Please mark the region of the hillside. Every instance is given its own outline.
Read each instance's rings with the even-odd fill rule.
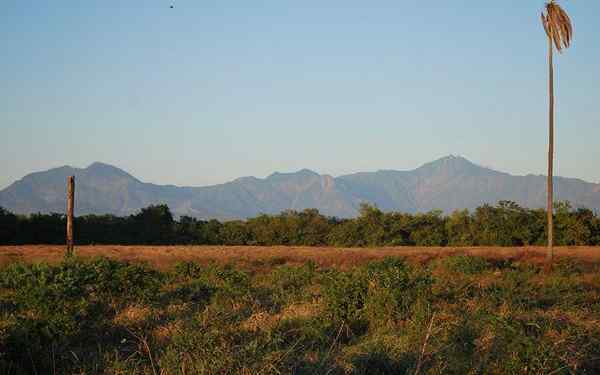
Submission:
[[[265,178],[243,177],[224,184],[202,187],[182,187],[144,183],[119,168],[101,163],[95,163],[83,169],[66,166],[28,175],[0,192],[0,206],[19,214],[58,212],[65,212],[65,182],[68,175],[76,175],[76,214],[103,214],[128,215],[151,204],[166,203],[177,216],[187,215],[202,218],[232,219],[252,217],[262,213],[278,213],[286,209],[301,210],[314,207],[329,216],[351,217],[356,215],[361,202],[370,202],[385,211],[424,212],[438,208],[447,213],[457,209],[472,209],[485,203],[495,203],[500,200],[512,200],[525,207],[543,207],[545,200],[545,177],[537,175],[516,176],[482,167],[462,157],[448,156],[410,171],[385,170],[374,172],[365,172],[337,177],[322,175],[306,169],[293,173],[275,173]],[[568,200],[574,205],[600,210],[600,185],[576,179],[558,177],[554,180],[557,200]]]

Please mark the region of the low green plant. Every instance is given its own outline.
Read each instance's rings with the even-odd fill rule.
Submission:
[[[258,272],[231,265],[182,263],[165,273],[146,266],[102,258],[87,260],[70,258],[59,264],[11,264],[0,269],[0,374],[55,373],[135,373],[140,374],[211,373],[384,374],[407,373],[507,374],[516,373],[600,373],[600,296],[596,265],[565,262],[547,274],[540,266],[522,261],[498,261],[458,256],[418,266],[393,257],[344,270],[318,268],[311,263],[293,267],[278,264],[271,272]]]
[[[365,314],[371,326],[384,325],[392,325],[398,321],[407,318],[413,305],[418,301],[423,302],[431,298],[431,290],[432,280],[430,274],[425,270],[417,271],[398,258],[386,258],[386,259],[369,263],[365,270],[369,285],[365,303]]]
[[[317,274],[316,264],[310,261],[300,267],[286,266],[279,266],[272,271],[268,280],[269,286],[273,291],[274,299],[279,303],[284,305],[307,296],[306,289],[313,281]]]
[[[368,280],[364,271],[359,269],[349,272],[344,272],[332,270],[325,276],[322,291],[326,316],[333,321],[339,324],[344,323],[356,333],[362,332],[366,327],[367,322],[364,311],[368,292]]]
[[[98,258],[91,261],[87,266],[87,271],[91,275],[92,291],[98,294],[99,298],[109,298],[115,300],[121,300],[125,299],[127,303],[136,302],[143,303],[156,301],[160,290],[164,282],[164,275],[147,266],[116,261],[108,258]]]
[[[468,275],[474,275],[479,274],[492,268],[492,264],[484,258],[476,256],[458,255],[456,256],[451,256],[442,258],[438,262],[441,267],[448,271],[456,273],[460,273]]]

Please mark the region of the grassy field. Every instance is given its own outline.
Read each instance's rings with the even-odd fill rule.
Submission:
[[[359,248],[306,247],[281,246],[265,247],[230,246],[85,246],[77,247],[76,252],[78,256],[86,258],[101,256],[130,262],[145,263],[159,269],[167,270],[182,261],[191,261],[203,264],[214,262],[221,264],[234,264],[247,269],[261,268],[265,266],[286,264],[291,265],[299,265],[309,260],[313,261],[321,267],[333,267],[346,269],[385,257],[401,257],[412,263],[426,263],[433,259],[453,255],[473,255],[495,260],[520,260],[540,264],[545,260],[545,247],[407,247]],[[13,262],[43,262],[56,263],[62,261],[64,253],[64,246],[0,246],[0,266]],[[600,263],[600,247],[556,247],[557,259],[567,258],[588,263]]]
[[[392,248],[370,249],[217,247],[150,247],[94,246],[77,248],[77,258],[64,260],[62,246],[29,246],[25,247],[0,247],[0,374],[42,373],[129,374],[398,374],[501,374],[524,373],[541,374],[600,373],[600,248],[559,248],[557,263],[551,272],[543,271],[544,248]]]

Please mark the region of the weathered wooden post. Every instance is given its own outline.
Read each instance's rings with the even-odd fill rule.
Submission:
[[[67,217],[66,238],[66,242],[67,246],[66,253],[68,256],[73,255],[74,246],[73,231],[74,204],[74,194],[75,186],[74,176],[69,176],[67,180]]]

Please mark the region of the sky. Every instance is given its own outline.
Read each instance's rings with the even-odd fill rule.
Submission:
[[[145,182],[193,186],[217,184],[242,176],[264,177],[276,171],[289,172],[307,168],[332,176],[383,169],[408,170],[449,154],[461,155],[478,164],[514,174],[545,174],[547,151],[547,44],[539,16],[544,1],[400,0],[359,1],[349,0],[257,0],[253,1],[207,0],[84,1],[4,0],[0,16],[0,189],[31,172],[67,165],[83,168],[96,161],[117,165]],[[599,1],[561,1],[574,23],[575,33],[572,47],[556,59],[557,120],[556,174],[600,183],[600,71],[600,28],[596,27]]]

